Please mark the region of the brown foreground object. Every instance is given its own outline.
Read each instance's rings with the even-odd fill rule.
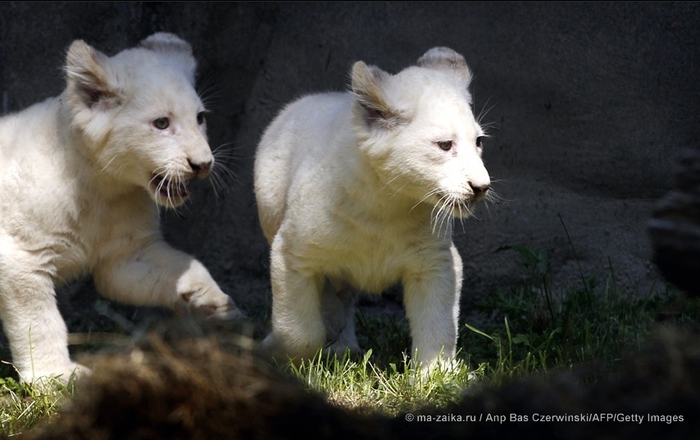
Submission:
[[[280,374],[245,351],[224,350],[213,339],[190,339],[170,345],[154,335],[130,352],[99,355],[93,362],[94,374],[80,381],[74,398],[66,404],[56,418],[20,436],[23,440],[74,439],[281,439],[304,438],[327,439],[461,439],[479,436],[528,435],[559,439],[616,438],[653,438],[676,439],[695,438],[700,429],[700,339],[695,335],[666,332],[645,349],[624,359],[619,367],[605,373],[583,370],[555,375],[545,380],[529,378],[500,387],[471,385],[459,403],[451,407],[427,409],[411,414],[394,417],[362,415],[329,405],[320,394],[310,392],[297,382]],[[542,422],[546,418],[563,416],[568,421]],[[467,417],[481,417],[482,422],[464,422]],[[595,385],[584,385],[596,375]],[[419,421],[430,416],[433,422]],[[588,422],[575,417],[588,417]]]

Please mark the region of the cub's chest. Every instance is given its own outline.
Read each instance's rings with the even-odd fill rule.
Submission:
[[[317,270],[327,276],[338,278],[366,291],[378,293],[398,282],[408,275],[420,273],[426,260],[430,261],[442,246],[434,237],[427,236],[412,230],[385,228],[379,229],[367,227],[366,228],[346,230],[320,240],[312,240],[306,250],[306,256]]]

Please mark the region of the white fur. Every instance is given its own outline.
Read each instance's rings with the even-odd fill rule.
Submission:
[[[255,190],[262,227],[271,245],[272,331],[262,346],[274,356],[309,357],[325,344],[336,350],[359,350],[355,336],[350,288],[378,293],[397,282],[403,282],[406,313],[409,319],[414,350],[420,363],[429,364],[439,359],[441,351],[447,359],[455,356],[463,263],[451,239],[451,216],[467,217],[489,189],[490,179],[481,159],[481,147],[476,145],[484,133],[473,116],[468,88],[472,76],[462,56],[447,48],[433,48],[418,60],[418,64],[393,75],[358,61],[352,69],[352,92],[319,94],[304,97],[286,107],[268,127],[258,147],[255,165]]]
[[[238,313],[231,299],[221,291],[201,262],[166,245],[159,230],[158,206],[175,207],[187,200],[187,182],[196,177],[205,178],[214,162],[206,137],[206,128],[200,114],[205,109],[194,89],[195,62],[189,44],[173,35],[159,32],[144,40],[137,48],[128,49],[110,58],[81,41],[73,42],[66,57],[67,88],[61,95],[0,119],[0,314],[10,345],[14,364],[22,380],[31,381],[38,377],[60,375],[65,379],[76,369],[86,370],[69,359],[66,327],[55,302],[55,286],[92,272],[98,291],[110,298],[136,304],[189,308],[229,319]],[[154,124],[158,118],[168,118],[168,128],[158,129]]]

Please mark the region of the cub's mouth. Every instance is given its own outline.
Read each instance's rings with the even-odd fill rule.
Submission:
[[[189,188],[189,180],[175,179],[170,179],[165,176],[154,173],[150,181],[150,188],[157,203],[168,206],[175,206],[184,202],[190,195]]]
[[[472,217],[475,206],[480,200],[478,197],[472,196],[457,195],[443,192],[437,192],[435,199],[435,206],[446,214],[450,214],[456,218]]]

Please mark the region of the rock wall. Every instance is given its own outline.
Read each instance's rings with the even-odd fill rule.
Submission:
[[[698,144],[700,50],[700,3],[520,3],[516,2],[228,3],[0,3],[0,86],[2,114],[15,111],[63,90],[62,61],[71,41],[80,37],[109,55],[133,45],[154,31],[171,31],[190,41],[199,62],[200,89],[212,112],[208,128],[212,147],[221,147],[234,178],[228,178],[225,191],[204,182],[197,187],[192,201],[177,213],[164,213],[163,220],[169,242],[196,255],[243,308],[254,315],[269,307],[268,248],[258,224],[252,188],[252,167],[255,147],[263,129],[286,102],[306,93],[347,88],[349,67],[358,59],[395,73],[413,62],[429,48],[445,44],[463,54],[476,76],[472,86],[475,108],[491,126],[484,157],[503,203],[479,208],[477,217],[457,227],[456,240],[465,262],[464,302],[518,282],[523,274],[515,252],[496,252],[503,246],[521,244],[550,254],[554,284],[575,285],[583,275],[605,280],[612,267],[621,284],[640,294],[665,285],[653,264],[646,223],[658,198],[669,189],[680,149]]]

